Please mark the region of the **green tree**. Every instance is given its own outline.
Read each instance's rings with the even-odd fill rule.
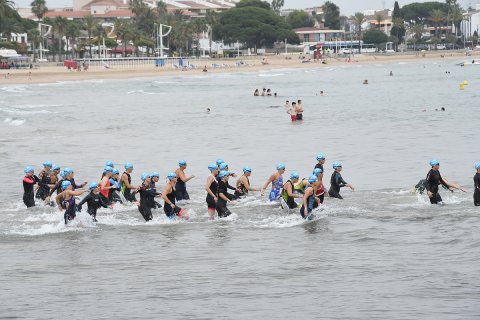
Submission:
[[[416,2],[403,6],[401,9],[401,15],[406,22],[413,23],[420,23],[424,24],[430,19],[430,15],[433,10],[441,10],[446,14],[447,10],[447,6],[445,3],[435,2],[428,2],[420,3]]]
[[[157,13],[160,23],[163,23],[166,17],[168,12],[167,9],[167,4],[163,1],[161,0],[157,2],[157,6],[156,9]]]
[[[416,49],[416,43],[422,39],[422,37],[424,30],[424,26],[421,24],[414,24],[410,26],[409,31],[409,32],[412,36],[412,40],[414,44],[414,49]]]
[[[272,2],[271,7],[274,12],[278,15],[280,14],[281,9],[284,5],[284,0],[272,0]]]
[[[272,10],[259,7],[237,7],[228,10],[221,13],[219,19],[215,32],[218,37],[223,39],[228,43],[232,43],[239,41],[246,44],[250,47],[257,47],[270,46],[276,41],[286,39],[291,43],[299,43],[299,38],[291,29],[284,19],[276,15]]]
[[[378,46],[380,44],[385,43],[388,41],[388,37],[385,33],[380,30],[376,29],[372,29],[368,30],[364,33],[363,38],[364,43],[374,44]]]
[[[393,24],[390,35],[396,37],[397,41],[397,50],[398,48],[398,43],[400,43],[402,42],[406,32],[406,30],[404,26],[404,22],[402,18],[400,17],[395,17],[397,18],[393,18],[392,24]]]
[[[296,10],[295,10],[289,14],[286,19],[287,22],[293,29],[305,27],[313,27],[315,23],[314,20],[311,15],[310,15],[304,11]]]
[[[376,27],[377,29],[381,29],[381,22],[384,20],[382,14],[378,13],[375,13],[375,14],[374,18],[376,23]]]
[[[9,17],[11,17],[13,12],[14,12],[14,2],[10,0],[0,0],[0,18]]]
[[[445,14],[442,10],[438,9],[435,9],[431,11],[430,16],[430,20],[434,23],[435,31],[435,37],[438,38],[438,29],[439,27],[445,19]]]
[[[241,0],[240,2],[236,4],[236,8],[252,7],[256,7],[265,9],[270,10],[271,8],[270,4],[268,2],[259,0]]]
[[[89,48],[89,53],[91,58],[92,57],[91,42],[92,36],[94,32],[97,28],[97,23],[92,15],[87,15],[83,20],[83,27],[87,32]]]
[[[340,29],[340,10],[338,6],[333,3],[329,1],[327,1],[323,6],[324,19],[325,23],[325,27],[336,30]]]
[[[66,31],[68,23],[68,21],[65,17],[57,16],[53,21],[53,29],[55,34],[57,34],[58,38],[58,43],[59,49],[58,51],[59,55],[59,59],[61,59],[62,51],[62,37],[66,35]]]
[[[451,13],[451,20],[453,24],[455,27],[455,35],[458,36],[458,30],[460,30],[460,26],[462,21],[464,17],[463,15],[464,11],[460,6],[461,5],[455,4],[457,5],[453,6]]]
[[[210,56],[212,56],[212,52],[211,51],[214,32],[214,29],[218,22],[219,18],[219,14],[215,11],[209,10],[206,15],[205,20],[205,21],[207,25],[207,30],[209,34],[208,36],[209,38],[209,48]]]
[[[29,38],[32,45],[33,56],[33,60],[35,63],[37,55],[36,54],[36,49],[38,45],[41,40],[41,36],[39,30],[36,28],[32,29],[27,32]]]
[[[35,0],[30,3],[31,7],[32,13],[34,13],[38,19],[38,20],[42,20],[43,17],[48,10],[47,6],[46,5],[46,1],[44,0]]]
[[[135,32],[133,24],[131,22],[123,20],[117,20],[115,23],[115,32],[117,36],[121,41],[123,46],[123,52],[122,56],[126,57],[126,51],[128,42],[134,39]]]
[[[67,23],[65,35],[67,39],[67,51],[70,46],[71,50],[71,57],[73,60],[76,56],[75,48],[77,41],[78,36],[79,38],[80,32],[80,27],[78,22],[76,21],[68,21]]]
[[[359,53],[361,53],[361,49],[362,29],[362,24],[366,22],[366,18],[364,14],[359,12],[357,12],[352,18],[352,20],[356,27],[358,40],[359,42]]]

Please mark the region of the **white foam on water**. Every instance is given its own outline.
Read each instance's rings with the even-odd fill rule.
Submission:
[[[166,93],[162,92],[150,92],[143,90],[135,90],[127,92],[127,94],[138,94],[155,95],[162,95]]]
[[[22,85],[18,85],[20,86],[15,86],[1,87],[0,90],[7,92],[13,93],[17,93],[26,91],[27,87],[28,86]]]
[[[5,120],[4,118],[4,123],[6,123],[12,126],[19,126],[23,125],[26,121],[25,119],[6,118]]]

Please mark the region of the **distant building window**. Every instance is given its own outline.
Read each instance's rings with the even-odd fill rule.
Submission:
[[[316,42],[320,42],[321,40],[321,35],[320,33],[316,33],[315,35],[314,33],[314,41]]]
[[[309,42],[309,35],[308,34],[304,34],[304,38],[303,41],[305,42]]]

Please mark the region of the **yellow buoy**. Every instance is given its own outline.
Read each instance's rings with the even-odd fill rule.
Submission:
[[[462,84],[460,84],[460,90],[464,90],[464,85]]]
[[[464,80],[462,84],[464,85],[468,85],[469,84],[467,80]]]

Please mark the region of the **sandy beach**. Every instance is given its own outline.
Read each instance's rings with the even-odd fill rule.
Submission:
[[[350,59],[343,57],[333,58],[327,58],[325,65],[319,62],[301,60],[299,53],[286,56],[282,55],[265,57],[267,64],[262,63],[264,56],[252,57],[245,59],[213,59],[193,60],[192,64],[196,65],[198,69],[190,69],[184,70],[174,69],[170,63],[163,67],[156,67],[152,64],[135,66],[113,66],[108,69],[101,67],[91,67],[86,71],[74,71],[62,66],[41,66],[36,69],[18,69],[0,70],[0,85],[38,83],[51,83],[61,81],[72,81],[102,79],[121,79],[143,77],[170,76],[181,74],[196,74],[203,73],[202,68],[206,65],[209,73],[257,72],[263,70],[270,70],[286,68],[320,68],[335,65],[368,64],[374,63],[376,64],[435,60],[439,59],[450,60],[461,60],[470,61],[477,58],[479,53],[474,51],[471,56],[466,56],[464,52],[457,52],[439,51],[433,53],[427,52],[423,58],[421,53],[416,54],[412,53],[406,54],[384,55],[380,54],[374,55],[355,55]],[[211,64],[227,65],[212,69]],[[238,61],[244,61],[247,63],[240,66],[235,66]]]

